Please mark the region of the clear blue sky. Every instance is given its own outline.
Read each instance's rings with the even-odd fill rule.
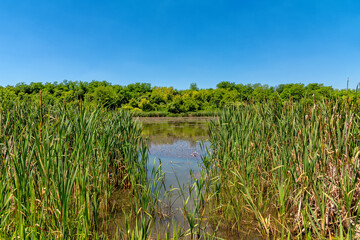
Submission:
[[[96,1],[64,0],[0,0],[0,85],[14,85],[19,82],[59,82],[65,79],[76,81],[106,80],[112,83],[124,85],[135,82],[147,82],[155,86],[173,86],[179,89],[186,89],[193,81],[201,88],[215,87],[220,81],[229,81],[239,83],[260,83],[275,86],[282,83],[306,83],[316,82],[340,88],[346,88],[346,78],[350,76],[350,87],[354,88],[360,80],[360,0],[354,0],[171,0],[122,0],[117,1],[101,0]]]

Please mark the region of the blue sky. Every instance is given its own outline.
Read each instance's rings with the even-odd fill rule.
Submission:
[[[173,86],[179,89],[186,89],[193,81],[201,88],[215,87],[220,81],[229,81],[239,83],[259,83],[274,86],[284,83],[309,83],[316,82],[340,88],[346,88],[346,78],[350,76],[350,87],[354,88],[360,80],[360,0],[236,0],[125,0],[121,1],[63,0],[0,0],[0,85],[14,85],[20,82],[59,82],[65,79],[76,81],[106,80],[114,84],[123,85],[136,82],[147,82],[155,86]]]

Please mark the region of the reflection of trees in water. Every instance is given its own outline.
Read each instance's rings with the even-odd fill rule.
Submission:
[[[208,137],[208,126],[206,122],[164,122],[160,123],[143,124],[143,135],[150,138],[151,142],[155,144],[171,144],[179,140],[187,140],[191,142],[195,146],[197,141],[202,140],[206,140]]]
[[[149,145],[150,148],[157,145],[166,144],[172,145],[180,140],[185,140],[189,141],[191,147],[196,147],[198,143],[198,141],[204,140],[204,141],[208,139],[200,139],[196,140],[180,138],[151,138],[151,142],[150,140]]]

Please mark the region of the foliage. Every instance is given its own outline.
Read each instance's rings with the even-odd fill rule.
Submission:
[[[110,111],[102,108],[94,109],[80,105],[66,104],[45,104],[41,98],[32,104],[26,100],[20,102],[4,97],[0,99],[0,156],[0,239],[97,239],[102,238],[106,231],[106,224],[113,207],[108,204],[114,190],[127,190],[131,193],[141,195],[140,187],[146,185],[147,173],[146,165],[147,157],[147,147],[141,136],[141,128],[132,118],[131,113],[120,111]],[[39,85],[30,84],[30,88],[20,86],[33,94],[40,92]],[[1,96],[12,93],[11,89],[2,89]],[[111,91],[108,87],[103,85],[98,88]],[[74,89],[65,92],[69,94]]]
[[[200,89],[198,88],[196,83],[191,83],[190,86],[190,90],[195,90],[196,91]]]
[[[291,98],[285,102],[278,102],[247,104],[229,108],[220,113],[217,121],[213,121],[210,126],[210,138],[212,145],[203,161],[206,170],[211,181],[209,195],[213,196],[209,208],[215,223],[222,221],[225,228],[236,228],[239,232],[246,226],[251,226],[268,239],[357,239],[360,235],[360,167],[359,148],[360,130],[359,105],[345,102],[326,101],[316,101],[316,95],[312,104],[293,102]],[[289,88],[281,86],[280,95],[293,91],[303,95],[307,87],[292,84]],[[309,89],[314,95],[324,89],[319,85],[311,85]]]
[[[148,83],[136,83],[125,86],[113,85],[105,81],[82,82],[65,80],[61,83],[29,83],[31,84],[20,83],[15,86],[0,87],[0,96],[15,98],[19,100],[34,100],[39,99],[40,91],[43,93],[43,101],[47,103],[73,103],[76,105],[79,101],[86,102],[90,105],[102,106],[113,109],[117,108],[128,109],[132,111],[153,112],[161,112],[169,114],[180,114],[192,112],[212,112],[220,109],[226,105],[238,105],[242,103],[277,101],[283,102],[287,101],[309,103],[323,99],[336,99],[340,101],[355,101],[358,97],[357,90],[338,90],[331,87],[316,83],[306,85],[302,84],[281,84],[275,87],[258,84],[249,84],[245,85],[232,82],[224,81],[217,84],[217,89],[199,89],[195,83],[190,84],[190,89],[184,90],[177,90],[171,87],[153,87]]]

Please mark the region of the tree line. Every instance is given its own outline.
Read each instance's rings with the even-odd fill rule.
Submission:
[[[141,113],[156,113],[165,115],[172,114],[215,112],[227,105],[235,105],[245,103],[257,102],[280,101],[312,102],[326,99],[340,101],[353,101],[359,98],[357,89],[335,89],[332,87],[317,83],[313,83],[306,85],[298,83],[294,84],[281,84],[277,86],[271,86],[259,84],[237,84],[233,82],[225,81],[218,83],[215,89],[200,89],[193,82],[187,90],[178,90],[171,87],[160,87],[156,86],[152,87],[150,83],[135,83],[124,86],[110,83],[106,81],[94,81],[88,82],[64,80],[62,83],[49,83],[33,82],[29,84],[22,83],[12,86],[0,87],[0,98],[15,99],[22,101],[38,101],[41,93],[43,104],[54,104],[59,102],[63,102],[67,104],[77,104],[80,102],[96,106],[102,106],[113,109],[123,109],[132,111],[141,115]]]

